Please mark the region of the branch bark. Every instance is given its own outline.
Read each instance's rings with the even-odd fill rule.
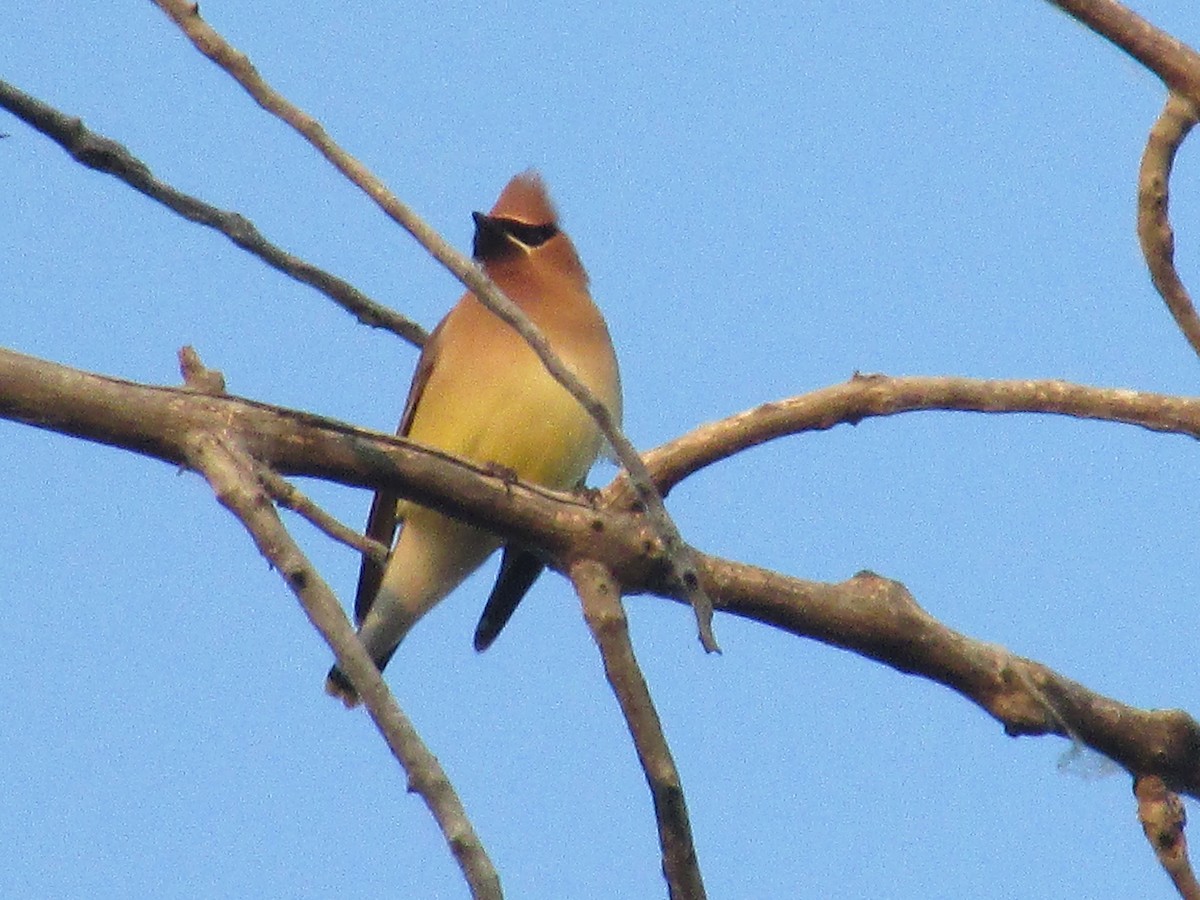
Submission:
[[[628,622],[621,604],[621,587],[602,565],[585,559],[570,565],[570,575],[581,601],[585,618],[601,654],[606,675],[624,716],[651,793],[659,835],[664,874],[672,900],[703,900],[706,895],[693,840],[681,781],[648,688],[635,656],[629,635]]]
[[[1138,815],[1148,842],[1183,900],[1200,900],[1200,887],[1189,860],[1185,831],[1186,812],[1180,798],[1168,790],[1162,779],[1151,776],[1134,779],[1134,793],[1138,803]]]
[[[84,166],[113,176],[186,219],[211,228],[278,271],[323,293],[364,324],[389,330],[416,346],[422,346],[427,333],[418,324],[376,302],[346,281],[288,252],[266,239],[248,218],[236,212],[222,209],[181,191],[154,176],[150,168],[121,143],[87,128],[80,118],[68,116],[0,79],[0,107],[7,110],[61,146],[71,157]]]
[[[1168,89],[1168,96],[1164,109],[1150,131],[1140,167],[1138,182],[1137,233],[1153,283],[1193,350],[1200,356],[1200,321],[1190,297],[1174,267],[1174,238],[1168,218],[1169,179],[1176,151],[1197,120],[1200,103],[1200,54],[1113,0],[1051,0],[1054,4],[1126,52],[1157,75]]]
[[[1049,0],[1053,4],[1079,21],[1097,34],[1107,39],[1157,75],[1170,90],[1189,96],[1195,102],[1200,103],[1200,54],[1114,0]]]
[[[1137,231],[1142,250],[1153,283],[1194,352],[1200,355],[1200,321],[1190,296],[1178,275],[1174,262],[1174,236],[1169,219],[1169,180],[1177,150],[1198,119],[1196,105],[1173,91],[1149,134],[1139,171],[1138,186]]]
[[[869,418],[926,410],[965,411],[996,414],[1037,413],[1134,425],[1156,432],[1181,434],[1200,439],[1200,403],[1190,398],[1115,388],[1098,388],[1057,380],[987,380],[953,377],[896,377],[856,374],[849,382],[762,405],[696,429],[646,453],[646,465],[664,495],[687,476],[750,447],[803,432],[827,430],[841,424],[856,425]]]
[[[239,434],[229,431],[219,434],[192,432],[185,436],[187,463],[209,481],[219,501],[242,522],[260,550],[296,595],[310,621],[334,651],[339,667],[351,678],[379,732],[407,774],[409,789],[421,797],[434,817],[476,900],[501,900],[500,880],[449,779],[399,706],[354,631],[334,593],[291,538],[259,483],[259,463],[238,444]]]
[[[639,513],[629,511],[627,487],[619,480],[600,493],[594,503],[521,484],[398,439],[311,415],[226,396],[210,396],[182,389],[145,386],[89,374],[0,350],[0,416],[121,447],[179,465],[191,465],[187,434],[234,434],[247,454],[281,472],[313,476],[360,487],[387,488],[544,552],[560,572],[582,559],[602,564],[626,593],[651,593],[684,602],[669,574],[658,534]],[[1098,694],[1042,665],[954,631],[924,612],[901,584],[866,572],[839,584],[810,582],[697,552],[700,577],[718,609],[861,654],[901,671],[946,685],[986,710],[1012,735],[1058,734],[1084,743],[1136,775],[1159,775],[1175,790],[1200,799],[1200,726],[1182,710],[1143,711]],[[989,382],[960,379],[868,377],[754,410],[703,428],[650,454],[653,467],[674,477],[747,446],[789,433],[898,412],[956,409],[995,412],[1035,411],[1121,422],[1159,431],[1200,436],[1200,400],[1040,381]]]
[[[905,673],[918,675],[951,688],[992,715],[1011,736],[1054,734],[1078,741],[1111,759],[1133,774],[1157,774],[1176,790],[1200,799],[1200,724],[1182,710],[1141,710],[1101,695],[1039,663],[1015,655],[1000,646],[970,638],[942,624],[921,608],[902,584],[865,571],[838,585],[803,581],[744,564],[709,558],[701,573],[721,610],[854,652]]]

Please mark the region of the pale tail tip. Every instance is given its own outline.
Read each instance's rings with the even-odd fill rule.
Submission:
[[[325,691],[327,695],[339,699],[347,709],[352,709],[358,706],[360,701],[357,693],[346,677],[338,668],[334,667],[330,671],[325,682]]]

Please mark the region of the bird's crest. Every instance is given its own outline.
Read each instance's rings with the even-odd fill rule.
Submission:
[[[490,216],[512,219],[522,223],[536,225],[557,223],[557,214],[539,174],[531,169],[514,176],[504,189],[489,214]]]

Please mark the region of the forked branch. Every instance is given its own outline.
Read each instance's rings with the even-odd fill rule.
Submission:
[[[476,900],[501,900],[500,881],[447,776],[399,707],[355,633],[335,595],[289,535],[259,483],[259,463],[228,433],[221,436],[201,432],[189,435],[188,463],[208,480],[220,502],[242,522],[260,550],[294,592],[311,622],[335,653],[339,667],[351,678],[379,732],[407,775],[409,789],[421,797],[435,819]]]
[[[694,558],[667,511],[639,455],[608,410],[576,374],[559,359],[540,330],[473,262],[461,254],[394,194],[368,168],[334,141],[319,121],[272,88],[243,52],[238,51],[200,16],[198,4],[184,0],[152,0],[174,21],[196,48],[236,80],[260,106],[290,126],[342,174],[371,198],[385,214],[407,231],[491,311],[516,330],[544,364],[548,372],[588,411],[625,468],[639,503],[659,535],[670,575],[695,611],[701,643],[709,652],[719,649],[711,629],[712,604],[699,585]]]
[[[231,397],[131,384],[0,351],[0,415],[180,464],[189,464],[189,451],[180,436],[199,433],[232,434],[253,458],[282,472],[320,477],[346,484],[386,488],[545,552],[552,561],[591,559],[604,567],[625,591],[681,599],[664,573],[653,530],[611,496],[624,490],[618,482],[602,492],[596,505],[515,482],[403,441],[314,416]],[[877,576],[860,576],[836,585],[810,582],[698,553],[704,585],[722,610],[849,650],[950,687],[984,708],[1014,734],[1059,734],[1082,741],[1135,774],[1159,774],[1175,789],[1200,798],[1200,727],[1183,711],[1142,711],[1097,694],[1039,664],[953,631],[920,609],[902,585]],[[1020,409],[1099,418],[1197,437],[1200,433],[1200,400],[1045,382],[977,382],[966,379],[878,379],[857,380],[808,396],[825,402],[811,406],[802,397],[776,405],[804,411],[789,421],[770,410],[705,427],[722,453],[740,441],[761,441],[784,432],[857,420],[881,398],[894,412],[953,408],[1011,412]],[[685,439],[654,452],[656,470],[677,473],[720,453],[707,454]]]

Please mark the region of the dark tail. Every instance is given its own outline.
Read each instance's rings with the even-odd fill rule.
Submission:
[[[330,696],[340,699],[348,709],[356,707],[359,703],[358,693],[343,672],[335,665],[329,671],[325,685],[325,692]]]
[[[478,652],[487,649],[507,623],[520,602],[544,568],[544,564],[532,553],[505,546],[498,577],[486,603],[474,635],[474,647]]]

